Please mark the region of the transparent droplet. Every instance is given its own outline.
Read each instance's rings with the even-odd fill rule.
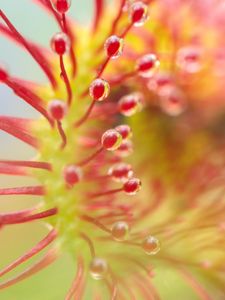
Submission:
[[[69,52],[71,45],[69,37],[64,33],[60,32],[54,35],[51,40],[51,47],[53,51],[59,55],[63,55]]]
[[[108,97],[110,91],[110,87],[107,81],[104,80],[100,78],[98,78],[93,81],[90,86],[89,91],[91,98],[97,101],[102,101]]]
[[[176,62],[180,69],[181,69],[186,72],[191,73],[195,73],[199,72],[202,68],[203,67],[202,62],[202,54],[203,56],[202,50],[201,48],[193,46],[189,46],[191,47],[185,47],[178,50]]]
[[[48,110],[51,117],[56,120],[62,120],[67,112],[67,105],[64,101],[56,99],[52,100],[48,103]]]
[[[118,222],[116,222],[112,227],[112,235],[114,239],[118,241],[122,241],[126,240],[127,237],[129,232],[129,226],[126,222],[120,221]]]
[[[113,166],[109,169],[108,174],[109,175],[113,178],[114,181],[119,182],[125,182],[130,178],[133,176],[133,171],[131,165],[123,163],[120,163]]]
[[[136,178],[132,178],[130,179],[126,182],[124,184],[123,189],[125,192],[126,193],[130,195],[135,195],[141,188],[141,184],[142,186],[140,179]]]
[[[66,13],[69,9],[71,5],[71,0],[51,0],[52,4],[54,8],[58,13],[62,14]]]
[[[149,15],[148,14],[148,6],[141,1],[137,1],[137,2],[132,3],[129,8],[129,14],[130,20],[135,27],[138,27],[143,25],[147,20]]]
[[[104,149],[108,150],[109,151],[113,151],[119,148],[121,144],[122,140],[122,138],[121,134],[117,131],[113,129],[108,129],[102,136],[101,143]]]
[[[137,61],[137,65],[136,68],[138,72],[139,75],[145,78],[149,78],[153,76],[157,69],[159,68],[160,64],[159,60],[158,59],[155,54],[147,54],[143,56]]]
[[[142,246],[142,247],[144,251],[147,255],[153,255],[157,254],[160,250],[160,243],[158,239],[152,236],[149,236],[143,241]]]
[[[90,273],[93,279],[97,280],[101,280],[102,279],[106,276],[108,269],[108,265],[106,260],[102,258],[96,257],[92,260],[92,261],[90,265]]]
[[[159,105],[162,110],[162,111],[171,116],[175,117],[180,115],[186,110],[187,106],[187,102],[186,97],[183,92],[179,89],[175,87],[166,87],[160,91]]]
[[[69,165],[65,167],[63,171],[63,174],[65,182],[70,186],[74,186],[77,183],[82,179],[82,172],[81,168],[75,165]]]
[[[126,124],[122,124],[124,125],[119,125],[115,128],[121,135],[123,139],[127,139],[132,137],[132,132],[130,126]]]
[[[111,35],[106,41],[104,45],[105,51],[106,51],[106,55],[112,59],[115,59],[121,56],[123,51],[124,42],[123,39],[115,35]]]
[[[125,116],[131,116],[140,111],[141,111],[142,107],[143,107],[142,100],[143,99],[142,94],[138,93],[134,93],[122,97],[119,101],[118,104],[118,108],[121,114],[122,114]]]

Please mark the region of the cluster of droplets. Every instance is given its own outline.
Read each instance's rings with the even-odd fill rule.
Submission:
[[[158,71],[149,75],[153,75],[148,77],[147,86],[149,90],[157,95],[159,99],[158,104],[162,111],[170,116],[175,117],[180,115],[187,110],[187,99],[185,94],[183,91],[182,84],[186,85],[185,78],[189,78],[189,76],[193,76],[197,73],[201,72],[204,66],[203,61],[204,61],[203,57],[204,55],[203,51],[201,47],[192,45],[179,48],[176,53],[175,61],[172,62],[177,68],[176,76],[181,77],[179,78],[174,78],[171,73],[163,71]],[[184,82],[182,83],[182,79],[180,78],[184,78]],[[180,84],[178,83],[180,80]],[[158,63],[155,64],[158,65]]]
[[[71,36],[68,30],[66,19],[66,14],[70,7],[72,1],[66,0],[52,0],[51,3],[60,18],[62,32],[56,33],[51,40],[51,47],[55,54],[59,57],[60,71],[60,76],[64,83],[67,93],[67,101],[60,99],[51,99],[47,105],[47,117],[49,117],[53,128],[56,122],[58,131],[62,139],[61,149],[63,150],[67,143],[67,138],[62,126],[62,122],[71,107],[71,103],[73,98],[70,79],[64,64],[64,56],[70,53],[72,59],[74,58],[73,53]],[[105,56],[105,60],[102,65],[95,78],[91,83],[89,87],[89,95],[93,101],[84,117],[75,124],[75,128],[81,126],[88,118],[95,103],[106,100],[110,94],[110,84],[104,78],[103,73],[110,60],[118,59],[123,54],[124,40],[126,35],[133,26],[138,27],[143,25],[148,18],[148,6],[141,1],[134,1],[125,5],[129,14],[129,23],[127,27],[121,35],[117,35],[113,34],[107,38],[104,44]],[[107,130],[103,133],[99,142],[99,149],[89,157],[76,164],[69,164],[64,166],[62,173],[62,178],[67,188],[71,189],[83,179],[83,168],[92,160],[103,151],[107,151],[114,152],[117,157],[122,158],[131,154],[133,150],[131,139],[132,137],[132,130],[128,125],[124,124]],[[136,195],[141,188],[141,182],[139,178],[134,177],[132,166],[123,162],[119,162],[109,168],[107,176],[116,182],[122,184],[119,189],[93,194],[92,197],[97,197],[115,193],[123,192],[128,195]],[[143,105],[143,97],[141,93],[136,92],[131,94],[125,95],[117,102],[117,111],[126,117],[130,117],[141,110]],[[159,66],[159,61],[155,54],[147,54],[136,61],[135,73],[144,78],[152,77]],[[130,225],[125,221],[121,220],[114,223],[108,231],[114,241],[119,242],[129,241]],[[99,280],[106,276],[109,269],[108,262],[102,257],[94,256],[90,264],[90,273],[94,279]],[[149,236],[137,245],[149,255],[154,255],[159,251],[160,247],[159,242],[155,237]],[[6,82],[9,74],[2,68],[0,68],[0,80]]]
[[[119,157],[125,157],[132,153],[132,144],[130,140],[132,136],[131,128],[127,125],[120,125],[115,128],[107,130],[102,134],[101,141],[101,150],[114,151]],[[133,177],[133,171],[130,165],[123,163],[119,163],[109,168],[108,174],[113,180],[123,183],[122,190],[129,195],[134,195],[141,189],[141,183],[140,179]],[[143,96],[139,93],[132,93],[121,98],[118,102],[118,111],[125,116],[131,116],[141,110],[143,105]],[[102,68],[95,79],[91,83],[89,89],[89,93],[94,102],[100,102],[105,100],[110,94],[110,85],[105,79],[101,78],[104,68]],[[125,34],[118,36],[114,34],[107,38],[104,44],[104,48],[106,57],[106,61],[103,67],[105,67],[110,59],[117,59],[121,56],[123,51]],[[148,18],[148,7],[140,0],[130,4],[128,9],[130,21],[129,28],[132,24],[137,27],[143,25]],[[147,54],[140,58],[136,64],[136,72],[142,77],[147,78],[153,75],[155,71],[159,66],[159,62],[155,54]],[[54,52],[61,56],[67,53],[71,47],[69,37],[64,33],[58,33],[52,38],[51,45]],[[64,179],[67,186],[72,187],[82,179],[82,169],[79,165],[69,165],[64,168]],[[62,120],[66,113],[68,108],[64,101],[56,100],[52,100],[49,104],[48,108],[52,118],[58,121]],[[121,221],[114,224],[112,228],[112,236],[117,240],[123,241],[129,230],[129,225],[125,222]],[[106,265],[101,259],[96,258],[91,265],[91,274],[101,273],[105,271]],[[68,9],[71,4],[60,3],[55,0],[54,7],[59,13],[64,14]],[[87,159],[79,164],[83,166],[91,160]],[[97,274],[92,277],[98,278]],[[96,154],[100,153],[99,149]],[[62,7],[66,7],[65,11]],[[95,157],[95,155],[90,158]]]
[[[128,30],[124,32],[120,37],[114,34],[107,38],[104,44],[106,59],[99,71],[96,78],[91,83],[89,89],[89,94],[92,99],[92,103],[104,101],[110,96],[110,85],[103,77],[104,70],[111,59],[116,60],[123,54],[124,40],[125,36]],[[116,156],[123,158],[131,154],[133,149],[131,140],[132,134],[131,128],[127,125],[123,124],[107,130],[101,135],[101,148],[96,152],[96,156],[103,150],[114,152]],[[132,166],[126,163],[120,162],[110,167],[108,171],[108,176],[117,183],[122,183],[122,187],[118,189],[95,194],[92,196],[97,197],[106,195],[109,193],[115,193],[123,191],[128,195],[136,195],[141,188],[141,182],[139,178],[134,177]],[[143,106],[143,97],[141,93],[133,93],[122,97],[118,102],[117,107],[119,113],[126,117],[130,117],[141,110]],[[155,54],[149,54],[142,56],[137,62],[135,71],[140,77],[147,78],[152,76],[159,66],[159,62]],[[128,9],[130,20],[129,28],[133,25],[137,27],[143,25],[148,18],[148,7],[142,1],[137,1],[130,4]],[[109,268],[108,262],[102,257],[94,256],[90,264],[90,273],[93,278],[97,280],[103,279],[107,275]],[[112,225],[110,230],[112,238],[118,242],[123,242],[129,240],[130,227],[128,223],[124,221],[118,221]],[[160,249],[159,241],[155,237],[149,236],[142,241],[139,245],[147,255],[155,255]],[[90,159],[81,162],[82,167],[86,162]],[[95,153],[91,158],[95,157]]]

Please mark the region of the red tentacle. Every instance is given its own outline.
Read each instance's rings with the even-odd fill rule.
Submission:
[[[42,47],[38,44],[34,42],[29,41],[29,42],[27,41],[32,49],[36,52],[40,60],[48,62],[46,64],[49,69],[51,69],[51,63],[48,57],[50,55],[50,51],[46,48]],[[16,37],[13,33],[12,31],[2,24],[0,24],[0,33],[2,33],[5,37],[10,39],[17,44],[22,47],[23,47],[23,45]],[[53,80],[55,80],[54,77]]]
[[[23,263],[40,252],[45,248],[51,243],[54,241],[57,235],[56,231],[53,228],[53,230],[49,232],[47,236],[43,239],[30,250],[10,264],[1,271],[0,272],[0,277],[4,275]]]
[[[194,277],[188,271],[183,268],[180,271],[181,275],[183,276],[185,280],[193,289],[200,298],[202,300],[213,300],[213,299],[208,293]]]
[[[15,79],[11,77],[4,81],[5,84],[14,91],[14,93],[24,100],[27,103],[40,113],[48,120],[51,125],[53,125],[53,123],[48,114],[43,104],[43,100],[30,89],[28,88],[20,82]]]
[[[61,76],[62,76],[65,83],[66,88],[67,92],[67,102],[69,107],[71,104],[72,98],[73,94],[72,96],[72,90],[69,78],[67,74],[67,72],[65,68],[63,57],[64,56],[60,55],[60,60]]]
[[[29,209],[28,209],[15,212],[0,214],[0,222],[1,224],[1,219],[16,218],[14,219],[18,218],[22,218],[32,214],[37,208],[37,207]]]
[[[24,167],[41,169],[50,171],[52,168],[51,164],[45,162],[31,161],[24,161],[6,160],[0,160],[0,163],[5,165],[16,166]]]
[[[42,54],[39,50],[38,48],[34,47],[34,45],[29,43],[17,30],[9,20],[2,10],[0,10],[0,16],[11,31],[12,33],[21,45],[25,46],[24,47],[30,54],[35,60],[42,69],[48,78],[54,88],[56,88],[57,84],[53,74],[51,70],[51,68],[49,64]]]
[[[79,288],[81,282],[84,275],[84,265],[83,260],[80,256],[78,259],[77,269],[77,273],[70,289],[66,296],[65,300],[71,300],[75,293]]]
[[[33,195],[37,196],[44,195],[45,193],[43,186],[30,186],[26,187],[22,187],[8,188],[4,188],[0,189],[0,196],[5,195]]]
[[[95,12],[93,24],[93,31],[95,32],[97,29],[99,25],[101,18],[103,14],[104,8],[104,0],[95,0]]]
[[[28,174],[24,168],[18,167],[12,165],[2,164],[0,162],[0,174],[11,175],[25,176],[28,175]]]
[[[119,21],[121,17],[123,12],[123,8],[126,2],[126,0],[121,0],[120,6],[117,14],[113,22],[110,34],[108,35],[110,36],[114,34],[115,34],[117,27]]]
[[[51,1],[49,0],[33,0],[36,2],[42,5],[49,13],[53,15],[55,19],[62,31],[64,31],[69,37],[71,41],[72,46],[75,44],[76,38],[73,31],[72,30],[70,24],[69,25],[67,21],[66,24],[66,28],[65,26],[65,22],[63,22],[61,17],[52,6]],[[74,47],[71,47],[70,52],[70,56],[72,67],[72,75],[75,76],[77,67],[77,63],[73,48]]]
[[[56,249],[50,249],[43,258],[42,258],[36,263],[30,267],[28,267],[25,271],[11,279],[10,279],[5,282],[0,284],[0,289],[3,289],[11,286],[29,277],[43,269],[52,263],[57,259],[58,255],[56,251]]]
[[[38,220],[52,216],[56,214],[57,214],[57,208],[53,208],[39,213],[34,214],[30,214],[23,216],[19,215],[19,213],[12,213],[4,214],[0,214],[0,224],[2,225],[6,225],[24,223],[36,220]]]
[[[34,147],[34,148],[38,148],[38,142],[35,137],[32,136],[29,132],[28,127],[23,124],[29,125],[28,124],[30,125],[30,120],[23,119],[10,117],[2,116],[0,116],[0,130],[2,130],[28,144]]]

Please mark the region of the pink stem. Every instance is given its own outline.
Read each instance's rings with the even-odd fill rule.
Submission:
[[[115,189],[107,191],[96,193],[91,194],[91,198],[93,198],[105,196],[117,193],[123,191],[123,188],[117,188],[119,189]]]
[[[49,66],[49,70],[51,70],[51,64],[49,59],[48,58],[48,57],[50,53],[47,48],[42,47],[39,45],[33,42],[29,42],[30,47],[35,50],[38,54],[41,60],[46,61],[47,61],[47,65]],[[12,31],[2,24],[0,24],[0,32],[8,38],[9,38],[14,42],[18,44],[18,45],[23,47],[23,45],[16,37],[13,33]],[[53,80],[55,80],[54,77]]]
[[[34,208],[28,209],[15,212],[8,213],[4,213],[0,214],[0,222],[1,224],[1,219],[5,220],[3,219],[6,218],[4,219],[13,218],[20,218],[30,215],[38,208],[36,207]]]
[[[121,2],[118,13],[114,21],[113,22],[110,34],[108,35],[110,36],[114,34],[115,34],[117,27],[119,21],[121,17],[123,12],[123,8],[125,4],[126,0],[121,0]]]
[[[136,277],[135,278],[135,282],[137,285],[142,295],[142,297],[145,297],[142,299],[151,300],[155,300],[155,299],[152,294],[150,288],[149,290],[148,286],[145,285],[141,279],[140,280],[138,276]]]
[[[96,219],[86,215],[83,215],[81,218],[87,222],[88,222],[95,225],[99,228],[106,232],[111,234],[111,230],[110,230],[101,223]]]
[[[61,74],[64,80],[67,92],[67,102],[69,107],[71,105],[72,97],[72,91],[70,83],[65,67],[63,59],[63,57],[64,56],[60,55],[60,62]]]
[[[86,165],[88,163],[103,151],[103,148],[102,147],[99,149],[94,153],[86,159],[78,163],[77,165],[82,166]]]
[[[54,241],[57,235],[56,231],[53,229],[49,234],[36,245],[30,250],[22,256],[20,257],[2,270],[0,272],[0,277],[1,277],[26,261],[38,253],[45,248],[51,243]]]
[[[63,129],[62,124],[60,121],[57,121],[57,125],[59,133],[61,137],[62,141],[60,148],[63,149],[64,149],[67,143],[67,138]]]
[[[114,285],[112,291],[111,300],[116,300],[117,296],[118,292],[117,294],[118,289],[117,291],[117,287],[118,286]]]
[[[67,294],[65,300],[71,300],[74,294],[78,289],[82,280],[82,278],[84,275],[84,266],[83,259],[80,257],[78,257],[77,272],[77,273],[74,280],[73,279],[72,285]]]
[[[25,170],[24,168],[18,167],[12,165],[2,164],[0,161],[0,174],[20,176],[27,176],[28,174]]]
[[[121,75],[110,80],[110,79],[108,80],[110,84],[111,88],[113,86],[119,85],[118,84],[124,83],[124,81],[130,78],[131,78],[136,75],[136,72],[132,71],[131,72]]]
[[[109,61],[110,61],[110,57],[107,57],[106,59],[100,68],[100,69],[97,74],[96,78],[100,78],[102,75],[104,71],[107,66]]]
[[[183,276],[186,281],[193,289],[200,298],[202,300],[213,300],[213,299],[201,285],[188,271],[183,268],[179,270],[182,276]]]
[[[17,213],[1,214],[0,215],[0,224],[2,225],[6,225],[24,223],[49,217],[54,215],[57,213],[57,209],[55,208],[53,208],[36,214],[33,214],[21,215],[21,212]]]
[[[75,123],[75,127],[79,127],[80,126],[87,120],[91,113],[95,104],[95,100],[93,100],[90,105],[88,109],[82,118]]]
[[[58,256],[56,252],[56,249],[51,249],[45,254],[46,255],[42,258],[36,263],[30,267],[29,267],[23,272],[13,278],[8,280],[5,282],[0,284],[0,289],[3,289],[11,286],[29,277],[43,269],[52,263],[56,260]]]
[[[26,187],[5,188],[1,188],[0,191],[0,196],[7,195],[32,195],[37,196],[44,195],[45,193],[43,186],[28,186]]]
[[[125,38],[128,33],[132,27],[133,25],[131,22],[125,29],[121,35],[120,37],[123,38]]]
[[[21,161],[5,160],[0,160],[0,163],[8,165],[17,166],[32,168],[34,168],[46,170],[50,171],[52,168],[51,164],[45,162],[31,161]]]
[[[93,244],[91,240],[86,234],[82,233],[80,235],[82,239],[84,239],[87,243],[89,247],[90,251],[91,254],[94,259],[95,255],[95,249]]]
[[[76,75],[77,65],[76,57],[73,49],[73,44],[74,40],[72,35],[68,27],[66,18],[65,14],[62,14],[62,22],[64,30],[64,31],[69,37],[71,41],[70,56],[70,58],[72,66],[72,76],[74,77]]]

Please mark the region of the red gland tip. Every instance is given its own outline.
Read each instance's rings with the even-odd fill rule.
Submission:
[[[106,51],[106,55],[112,59],[115,59],[121,56],[123,51],[123,39],[115,35],[111,35],[106,41],[104,45],[105,51]]]
[[[103,148],[109,151],[113,151],[117,149],[121,145],[122,139],[122,138],[121,134],[117,131],[113,129],[109,129],[102,135],[101,142]]]
[[[153,75],[160,65],[160,63],[155,54],[147,54],[143,56],[137,61],[137,70],[140,76],[144,77],[145,78],[151,77]]]
[[[123,189],[125,192],[126,193],[130,195],[135,195],[141,188],[141,183],[140,179],[136,178],[132,178],[130,179],[126,182],[124,184]]]
[[[70,46],[70,41],[68,37],[65,33],[59,32],[61,33],[57,33],[52,37],[51,42],[51,47],[54,52],[61,56],[62,55],[63,55],[69,51],[71,44]]]
[[[98,101],[102,101],[106,98],[108,97],[110,91],[110,87],[107,81],[104,80],[100,78],[96,78],[91,84],[89,90],[90,95],[93,100]]]
[[[80,168],[75,165],[69,165],[65,167],[63,173],[64,179],[67,185],[71,187],[73,186],[81,180],[82,176],[82,172]]]
[[[69,9],[71,5],[71,0],[52,0],[52,4],[54,8],[58,13],[62,14],[66,13]]]
[[[132,132],[130,126],[125,124],[124,125],[120,125],[115,128],[115,130],[117,130],[121,135],[123,139],[127,139],[131,137],[132,136]]]
[[[129,12],[129,16],[132,24],[136,27],[142,26],[147,20],[148,18],[148,6],[141,1],[136,1],[138,2],[134,2],[130,7]]]
[[[59,121],[63,119],[67,111],[67,107],[66,103],[60,100],[53,100],[49,102],[48,106],[48,110],[50,115],[54,120],[58,120]]]
[[[121,114],[125,116],[131,116],[138,112],[142,109],[142,95],[138,93],[134,93],[122,97],[119,101],[118,104],[118,109]]]
[[[114,180],[118,182],[125,182],[133,176],[133,171],[131,165],[123,163],[119,163],[114,165],[109,169],[108,174],[108,175],[112,177],[113,179]]]
[[[0,83],[2,80],[2,82],[6,81],[8,77],[8,73],[6,69],[1,66],[0,67]]]

